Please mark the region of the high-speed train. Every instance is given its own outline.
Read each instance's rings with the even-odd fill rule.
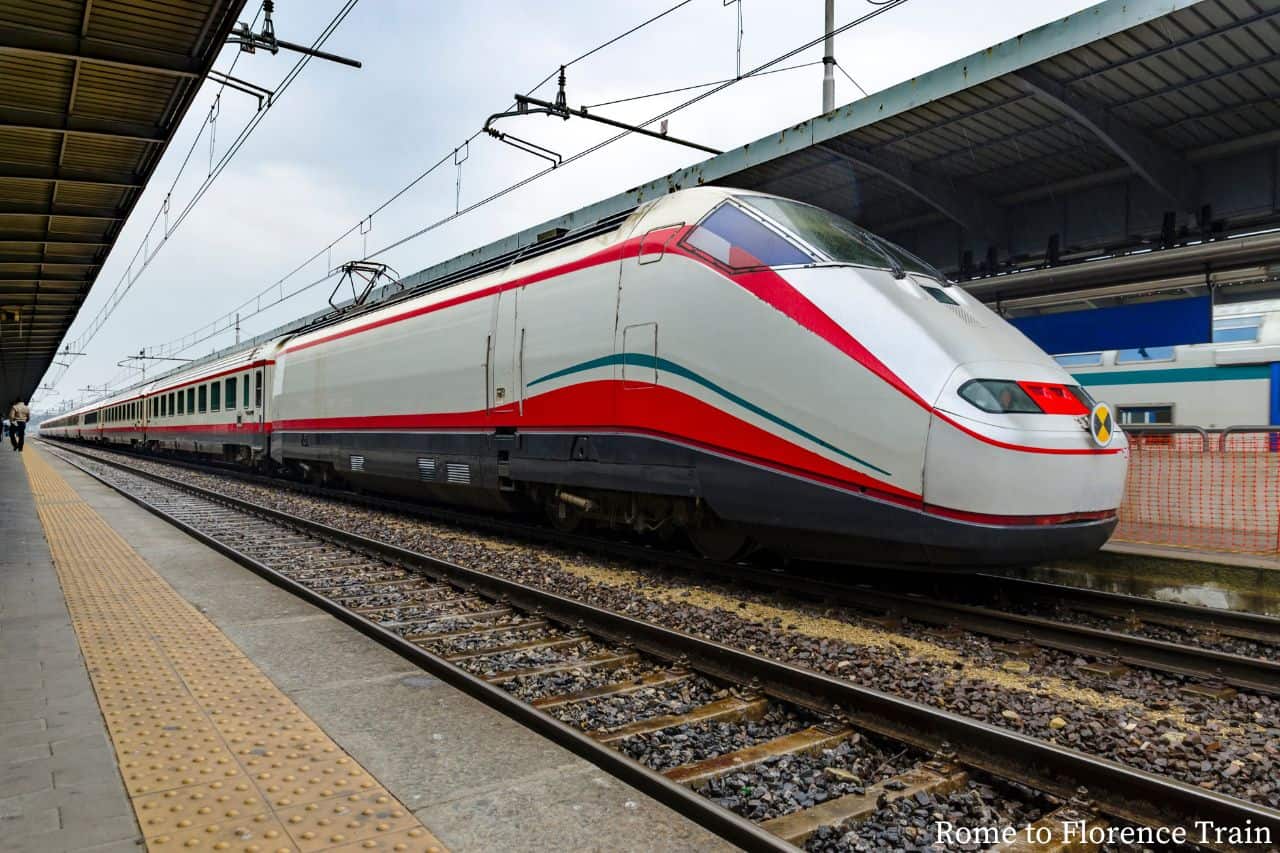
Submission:
[[[1106,540],[1116,523],[1128,458],[1125,437],[1071,375],[1006,322],[911,254],[820,208],[769,195],[696,187],[650,201],[604,232],[564,235],[444,285],[428,285],[176,372],[42,425],[41,434],[214,455],[326,481],[468,505],[544,511],[564,529],[586,522],[641,531],[684,531],[702,553],[726,560],[757,546],[808,558],[873,565],[970,567],[1025,563],[1092,552]]]

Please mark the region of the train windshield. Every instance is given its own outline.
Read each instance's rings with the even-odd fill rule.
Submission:
[[[688,246],[730,268],[740,270],[813,263],[815,258],[774,229],[732,204],[724,203],[717,207],[693,229],[686,241]]]
[[[815,206],[768,196],[747,195],[739,197],[742,202],[789,229],[836,262],[900,271],[917,272],[945,282],[944,277],[928,263],[890,242],[874,235],[844,218]]]

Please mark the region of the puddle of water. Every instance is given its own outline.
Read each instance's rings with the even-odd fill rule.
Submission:
[[[1087,561],[1071,561],[1012,571],[1011,575],[1036,580],[1202,606],[1280,616],[1280,570],[1236,567],[1209,563],[1164,559],[1146,556],[1101,552]]]

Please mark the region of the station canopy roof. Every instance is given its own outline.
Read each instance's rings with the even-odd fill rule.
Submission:
[[[246,0],[4,0],[0,5],[0,407],[19,396],[29,397],[49,364],[96,279],[123,226],[228,35]]]
[[[706,183],[776,193],[831,209],[925,257],[968,289],[1014,314],[1087,298],[1090,306],[1160,294],[1202,293],[1207,285],[1243,284],[1220,293],[1257,293],[1280,276],[1280,235],[1240,236],[1280,225],[1280,0],[1109,0],[769,136],[413,275],[410,284],[432,281],[536,241],[543,234],[582,227],[672,190]]]

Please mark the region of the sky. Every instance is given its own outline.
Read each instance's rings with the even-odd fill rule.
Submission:
[[[313,60],[281,95],[183,222],[164,239],[163,201],[171,186],[170,221],[191,198],[258,106],[255,97],[222,90],[214,123],[206,121],[220,87],[206,81],[120,236],[66,341],[79,339],[124,280],[134,280],[80,356],[45,377],[57,385],[34,395],[37,410],[48,410],[96,397],[82,388],[125,387],[143,374],[119,363],[128,356],[190,335],[268,288],[287,293],[324,277],[332,268],[386,246],[543,168],[545,162],[482,135],[470,143],[460,168],[449,161],[370,219],[367,215],[479,129],[487,117],[570,60],[674,5],[677,0],[563,0],[554,4],[500,0],[360,0],[325,45],[326,50],[361,60],[362,69]],[[686,6],[568,68],[569,106],[587,105],[736,76],[818,37],[824,29],[822,0],[691,0]],[[837,37],[836,60],[863,90],[872,93],[1094,4],[1089,0],[910,0]],[[707,155],[668,142],[631,136],[375,258],[405,275],[701,160]],[[670,134],[729,150],[821,112],[821,64],[741,81],[670,118]],[[612,135],[611,129],[591,122],[530,116],[504,120],[500,128],[568,156]],[[345,0],[276,0],[275,25],[278,38],[309,45],[335,15]],[[296,54],[245,53],[226,47],[214,67],[273,90],[296,62]],[[243,337],[257,334],[326,305],[336,278],[241,322]],[[597,108],[596,113],[639,123],[697,93],[692,91]],[[835,0],[838,26],[876,8],[866,0]],[[178,354],[194,359],[235,342],[229,330]],[[863,94],[837,70],[835,103],[845,105]],[[819,61],[821,46],[800,53],[784,66]],[[153,257],[144,270],[134,256],[143,245]],[[175,364],[146,361],[148,377]],[[257,0],[249,0],[243,18],[257,11]],[[535,93],[550,100],[553,82]],[[326,251],[328,244],[352,228],[353,233]]]

